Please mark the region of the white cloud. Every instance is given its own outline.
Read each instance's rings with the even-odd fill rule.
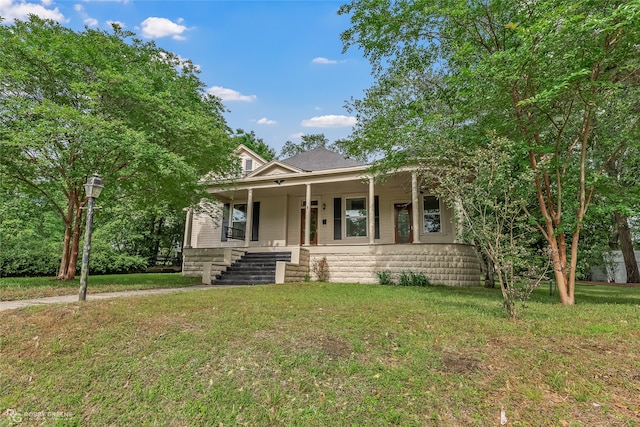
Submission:
[[[317,57],[312,60],[313,63],[322,64],[335,64],[340,62],[344,62],[345,61],[332,60],[327,58],[321,57]]]
[[[265,116],[257,121],[257,124],[272,125],[278,124],[277,123],[277,121],[269,119],[268,120]]]
[[[304,127],[333,128],[350,127],[356,125],[356,118],[351,116],[339,115],[326,115],[322,116],[318,116],[307,119],[302,121],[301,124]]]
[[[3,18],[5,23],[11,23],[17,20],[28,20],[28,15],[33,14],[45,19],[51,19],[58,22],[67,22],[64,16],[57,7],[52,9],[51,10],[52,1],[48,0],[44,0],[39,3],[26,2],[25,0],[0,0],[0,14]]]
[[[299,133],[295,133],[291,135],[290,134],[290,139],[300,139],[306,134],[302,132],[297,132]]]
[[[214,86],[209,88],[207,92],[218,97],[223,101],[233,101],[252,102],[257,98],[256,95],[243,95],[239,92],[234,90],[218,86]]]
[[[142,35],[146,38],[160,38],[170,36],[175,40],[185,40],[185,37],[181,34],[188,29],[185,25],[180,25],[183,21],[182,19],[178,19],[177,23],[165,18],[154,17],[150,17],[141,22]]]
[[[119,21],[114,21],[110,20],[106,21],[106,23],[109,28],[113,27],[112,26],[112,24],[116,24],[122,28],[122,29],[126,28],[126,26],[123,22]]]
[[[85,11],[84,7],[80,4],[75,4],[73,9],[77,12],[82,16],[84,24],[89,27],[93,27],[98,26],[98,20],[89,16],[88,15]]]

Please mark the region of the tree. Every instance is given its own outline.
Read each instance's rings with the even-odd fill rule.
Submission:
[[[234,135],[232,135],[234,142],[238,145],[243,144],[259,155],[267,161],[271,161],[276,157],[276,153],[274,149],[270,147],[264,142],[262,138],[258,138],[252,130],[248,134],[242,129],[237,129]]]
[[[58,264],[58,255],[60,247],[59,236],[62,229],[56,221],[55,213],[48,206],[45,200],[30,198],[11,188],[4,188],[4,183],[0,179],[0,277],[11,276],[41,276],[54,274]]]
[[[301,142],[297,144],[290,141],[287,141],[281,150],[279,157],[282,158],[288,158],[300,153],[319,147],[327,148],[329,141],[324,134],[311,134],[301,136]]]
[[[514,143],[507,139],[488,136],[487,146],[468,155],[458,153],[456,145],[444,139],[442,151],[448,155],[440,162],[422,164],[421,175],[427,183],[432,183],[429,192],[434,193],[456,209],[458,229],[463,240],[476,245],[495,273],[503,296],[503,304],[510,319],[518,318],[518,302],[524,303],[546,275],[549,262],[536,262],[542,254],[537,253],[535,226],[525,219],[525,212],[528,202],[526,191],[522,191],[518,184],[528,171],[519,167],[518,162],[513,160]],[[445,159],[456,157],[455,168]]]
[[[640,283],[640,273],[635,255],[633,241],[628,218],[638,215],[640,211],[640,191],[638,187],[638,174],[640,170],[640,150],[636,144],[624,147],[617,158],[610,162],[607,168],[608,182],[606,186],[606,195],[607,207],[613,219],[613,229],[611,243],[611,249],[621,249],[626,271],[627,283]]]
[[[197,180],[208,172],[223,173],[232,166],[231,157],[235,147],[230,142],[219,99],[205,94],[205,87],[192,63],[149,43],[145,43],[115,25],[112,32],[89,30],[75,32],[52,21],[31,16],[28,21],[0,27],[0,148],[3,160],[0,166],[0,178],[20,188],[22,193],[46,201],[57,212],[65,227],[64,240],[58,278],[71,279],[75,275],[79,244],[84,222],[82,208],[86,202],[82,186],[94,172],[99,172],[106,186],[99,203],[106,205],[125,197],[136,206],[154,206],[159,203],[177,210],[207,196]]]
[[[536,201],[535,210],[525,206],[527,215],[547,242],[561,303],[573,305],[580,234],[588,208],[607,166],[631,140],[629,136],[637,129],[638,117],[606,107],[622,97],[640,68],[637,42],[640,38],[640,3],[596,0],[566,4],[543,0],[534,4],[513,0],[473,2],[453,2],[441,0],[401,1],[364,0],[342,5],[339,14],[350,14],[352,27],[342,34],[345,49],[357,44],[371,61],[377,81],[363,99],[350,104],[359,114],[352,149],[377,152],[390,159],[391,165],[414,160],[416,154],[427,163],[439,149],[440,138],[445,137],[459,144],[459,152],[471,152],[486,145],[488,131],[514,142],[519,166],[531,171],[520,183]],[[618,140],[598,138],[598,116],[609,114],[608,125],[627,123],[626,132]]]

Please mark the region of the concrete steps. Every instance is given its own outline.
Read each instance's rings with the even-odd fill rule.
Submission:
[[[242,285],[265,284],[271,284],[275,283],[276,266],[276,261],[282,261],[291,262],[291,252],[248,252],[211,281],[213,285]]]

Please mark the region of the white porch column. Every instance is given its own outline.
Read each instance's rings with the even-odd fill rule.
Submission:
[[[192,232],[193,212],[193,208],[186,208],[186,213],[185,232],[183,244],[183,248],[192,248]]]
[[[250,243],[251,239],[252,229],[253,205],[253,189],[249,187],[248,191],[247,202],[247,214],[245,226],[245,246],[248,247]]]
[[[417,172],[412,172],[412,217],[413,243],[420,243],[419,236],[420,231],[419,220],[420,207],[418,199],[418,193],[419,191],[417,181]]]
[[[311,184],[306,184],[306,188],[305,211],[305,227],[304,246],[310,246],[310,237],[311,215]]]
[[[454,204],[454,215],[453,222],[455,239],[454,242],[457,243],[461,243],[463,240],[464,227],[463,218],[463,210],[461,198],[457,197]]]
[[[370,176],[369,181],[369,213],[368,217],[369,221],[368,220],[369,238],[369,244],[374,244],[375,242],[375,195],[374,178]]]

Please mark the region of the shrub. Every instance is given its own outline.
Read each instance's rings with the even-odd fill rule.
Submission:
[[[59,257],[60,251],[52,245],[43,245],[36,241],[24,241],[20,244],[10,245],[3,241],[3,246],[0,250],[0,277],[21,277],[52,276],[56,274],[60,261]]]
[[[381,285],[410,286],[425,287],[430,286],[430,282],[428,278],[422,272],[416,273],[411,271],[403,272],[400,274],[396,282],[393,277],[391,272],[387,271],[381,271],[376,273],[378,277],[378,280]]]
[[[92,245],[89,268],[91,274],[114,274],[140,272],[144,271],[147,267],[147,260],[141,257],[129,255],[118,252],[108,245],[98,241],[96,245]],[[81,259],[78,259],[78,266],[80,269]]]
[[[380,272],[376,272],[378,279],[379,284],[382,285],[395,285],[391,273],[388,271],[378,271]]]
[[[317,277],[318,281],[322,282],[326,282],[329,280],[329,276],[328,265],[326,257],[322,257],[322,258],[318,260],[314,260],[312,266],[312,270]]]

